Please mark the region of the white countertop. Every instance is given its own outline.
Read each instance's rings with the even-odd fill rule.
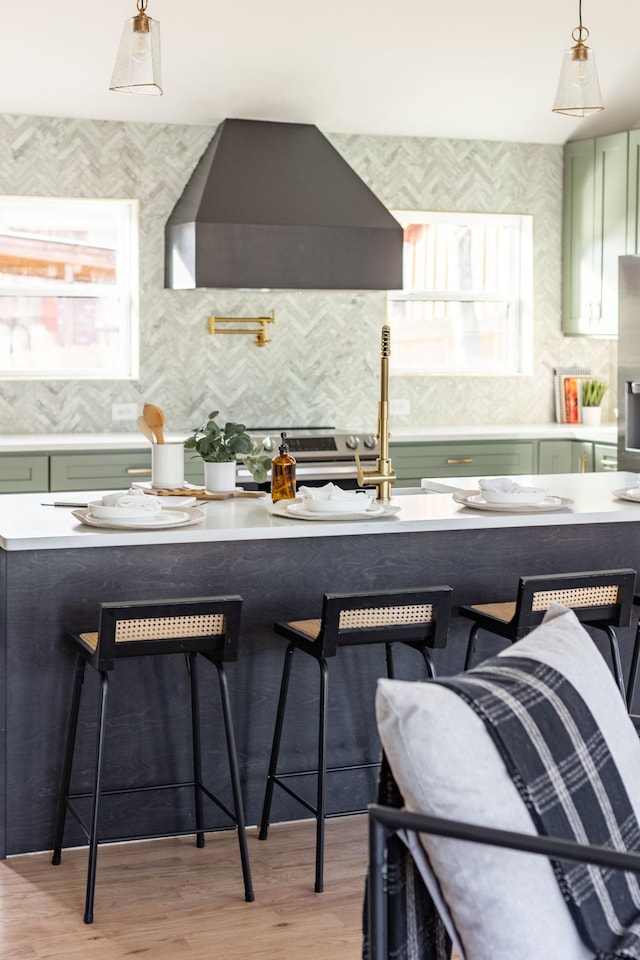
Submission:
[[[562,439],[590,441],[594,442],[617,443],[617,422],[612,422],[593,427],[589,427],[581,424],[566,424],[550,423],[519,425],[488,425],[469,427],[429,427],[393,428],[391,439],[396,442],[411,442],[432,441],[437,442],[456,441]]]
[[[617,443],[617,427],[614,422],[597,427],[549,423],[530,425],[490,425],[470,427],[421,427],[401,428],[392,426],[391,442],[449,441],[468,440],[573,439]],[[99,451],[143,449],[149,446],[148,442],[139,432],[129,433],[84,434],[52,434],[0,435],[0,453],[23,453],[85,451]],[[191,433],[187,432],[166,435],[167,441],[183,442]]]
[[[100,492],[3,495],[0,499],[0,548],[10,551],[134,545],[208,543],[244,540],[258,540],[413,532],[434,533],[453,530],[484,530],[511,527],[640,522],[640,504],[616,498],[612,491],[637,486],[638,474],[625,472],[516,477],[518,483],[545,487],[550,494],[570,498],[574,505],[556,512],[516,514],[475,510],[456,503],[450,493],[396,493],[391,503],[401,508],[395,516],[353,521],[312,521],[274,516],[269,513],[270,498],[202,502],[205,518],[195,525],[172,529],[120,530],[96,528],[82,524],[72,515],[71,508],[48,506],[55,500],[81,502],[99,499]],[[453,489],[477,489],[477,478],[437,481]]]
[[[0,435],[0,453],[42,453],[49,452],[92,451],[139,450],[151,447],[148,440],[138,432],[133,433],[78,434],[52,434]],[[165,442],[183,442],[190,434],[186,432],[177,434],[165,434]]]

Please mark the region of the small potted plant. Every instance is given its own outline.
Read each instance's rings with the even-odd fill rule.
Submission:
[[[213,411],[204,425],[194,430],[192,435],[184,443],[185,449],[192,450],[203,459],[205,470],[205,489],[209,492],[223,492],[234,490],[236,486],[236,463],[238,456],[242,456],[245,465],[256,483],[264,483],[267,478],[267,472],[271,465],[271,459],[262,453],[259,445],[254,446],[244,424],[229,421],[221,428],[216,421],[220,411]]]
[[[584,380],[582,386],[582,423],[588,425],[594,425],[601,423],[601,404],[608,385],[602,380],[595,378]]]

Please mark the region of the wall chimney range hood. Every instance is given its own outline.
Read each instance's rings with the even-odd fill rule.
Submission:
[[[165,233],[165,286],[174,289],[210,288],[287,289],[401,289],[403,232],[401,226],[314,125],[230,119],[222,122],[200,160],[167,223]]]

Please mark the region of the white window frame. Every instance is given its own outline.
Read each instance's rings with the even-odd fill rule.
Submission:
[[[506,224],[517,229],[511,230],[513,261],[518,267],[512,273],[509,290],[476,291],[464,290],[426,290],[408,289],[408,279],[405,272],[404,290],[387,291],[387,313],[393,336],[393,327],[400,321],[392,317],[392,304],[399,301],[502,302],[507,303],[507,319],[508,355],[506,364],[479,366],[431,367],[417,355],[415,364],[404,368],[394,363],[392,349],[389,369],[395,375],[464,376],[512,376],[532,373],[533,329],[533,216],[526,214],[502,214],[392,210],[392,214],[405,229],[410,224],[441,223],[491,223],[495,225]]]
[[[112,366],[97,368],[45,369],[11,368],[4,366],[0,354],[0,381],[27,380],[133,380],[139,376],[139,321],[138,252],[139,238],[138,221],[139,205],[136,199],[62,198],[54,197],[20,197],[2,196],[0,200],[0,231],[4,217],[2,208],[23,210],[30,207],[37,212],[42,211],[43,219],[61,211],[62,216],[65,212],[81,222],[85,213],[88,222],[92,213],[103,212],[110,205],[117,233],[116,260],[116,283],[112,285],[82,282],[48,282],[43,277],[39,279],[14,277],[0,289],[0,297],[50,298],[119,299],[118,323],[120,348],[113,357]]]

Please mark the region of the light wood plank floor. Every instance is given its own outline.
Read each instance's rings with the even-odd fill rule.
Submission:
[[[272,825],[267,842],[258,841],[256,828],[249,830],[249,846],[256,899],[253,904],[244,902],[237,840],[234,833],[209,834],[205,848],[198,851],[192,837],[102,846],[99,852],[94,924],[86,926],[82,921],[87,858],[86,849],[64,850],[61,866],[52,867],[49,853],[12,857],[0,863],[0,954],[4,960],[113,960],[136,957],[163,960],[357,960],[361,955],[361,917],[367,854],[367,825],[365,815],[328,820],[325,859],[325,893],[318,895],[313,892],[314,821]]]

